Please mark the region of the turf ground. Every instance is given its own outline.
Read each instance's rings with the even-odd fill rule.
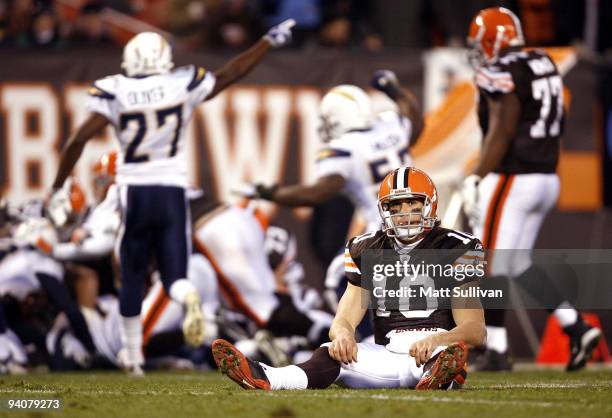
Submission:
[[[464,390],[451,392],[417,392],[410,390],[348,390],[335,387],[325,390],[266,392],[245,391],[216,372],[196,373],[149,373],[145,378],[137,379],[124,376],[118,372],[70,374],[50,374],[0,377],[0,417],[158,417],[263,417],[280,418],[303,417],[444,417],[565,417],[612,417],[612,370],[588,371],[571,374],[554,371],[520,371],[508,374],[472,373]],[[7,399],[25,399],[62,399],[62,409],[57,412],[40,411],[18,412],[7,409]]]

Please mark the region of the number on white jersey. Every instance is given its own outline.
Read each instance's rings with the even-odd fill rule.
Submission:
[[[126,163],[136,163],[149,161],[149,156],[146,154],[137,155],[137,149],[142,142],[147,137],[148,130],[146,114],[142,112],[121,114],[120,119],[120,128],[122,132],[127,128],[130,122],[137,123],[137,128],[136,133],[133,138],[129,143],[126,150],[124,161]],[[177,144],[180,137],[182,122],[182,106],[178,105],[173,107],[162,109],[155,111],[155,118],[157,125],[154,129],[161,129],[166,123],[169,117],[174,117],[176,126],[168,155],[168,157],[173,157],[177,151]]]

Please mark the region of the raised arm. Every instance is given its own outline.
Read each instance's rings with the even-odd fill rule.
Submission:
[[[272,28],[262,38],[246,51],[236,57],[230,61],[220,69],[214,72],[216,80],[214,89],[206,99],[212,98],[232,84],[239,80],[250,72],[262,59],[271,48],[276,48],[281,47],[289,43],[291,39],[291,29],[295,24],[294,19],[289,19]]]
[[[340,174],[332,174],[320,178],[314,183],[310,185],[294,185],[282,187],[274,186],[265,186],[261,184],[255,185],[255,193],[249,197],[253,198],[258,198],[272,201],[285,206],[314,206],[325,202],[339,194],[344,186],[346,181]]]
[[[92,112],[85,121],[68,140],[62,151],[60,158],[59,168],[53,184],[53,190],[55,191],[61,188],[65,181],[72,171],[82,153],[84,147],[89,140],[101,132],[107,126],[109,122],[107,118],[101,114]]]
[[[394,72],[387,70],[377,70],[374,74],[371,81],[371,86],[384,93],[397,104],[400,115],[410,120],[412,128],[410,142],[410,147],[415,145],[424,127],[424,119],[418,102],[413,93],[402,87]]]

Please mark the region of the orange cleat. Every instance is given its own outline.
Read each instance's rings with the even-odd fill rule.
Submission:
[[[222,339],[216,339],[212,345],[212,351],[214,359],[220,371],[243,388],[249,390],[270,390],[270,384],[261,365],[257,362],[247,358],[233,345],[227,341]]]
[[[433,390],[438,389],[456,379],[463,371],[467,360],[468,350],[464,342],[459,342],[449,345],[439,354],[432,367],[424,373],[416,387],[416,390]]]

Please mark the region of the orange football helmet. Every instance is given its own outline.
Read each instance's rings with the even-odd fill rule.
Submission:
[[[94,192],[98,200],[103,200],[106,195],[108,189],[114,182],[117,169],[117,151],[112,151],[103,155],[95,165],[93,171],[93,182]]]
[[[480,11],[472,20],[469,27],[469,31],[467,39],[467,44],[471,48],[470,55],[470,61],[474,67],[480,67],[484,62],[493,60],[498,56],[501,50],[507,47],[518,46],[523,46],[525,43],[520,21],[516,15],[511,11],[502,7],[492,7]]]
[[[388,174],[381,183],[378,195],[378,205],[380,214],[383,220],[383,229],[388,235],[402,239],[411,239],[423,233],[431,230],[438,223],[437,212],[438,196],[436,187],[431,178],[423,171],[413,167],[401,167]],[[423,204],[420,211],[407,213],[401,212],[391,213],[391,204],[410,199],[419,199]],[[415,217],[418,223],[413,223]]]
[[[73,214],[78,216],[82,215],[85,211],[86,207],[86,198],[85,194],[83,190],[77,181],[73,176],[70,180],[70,191],[69,189],[70,204]]]

